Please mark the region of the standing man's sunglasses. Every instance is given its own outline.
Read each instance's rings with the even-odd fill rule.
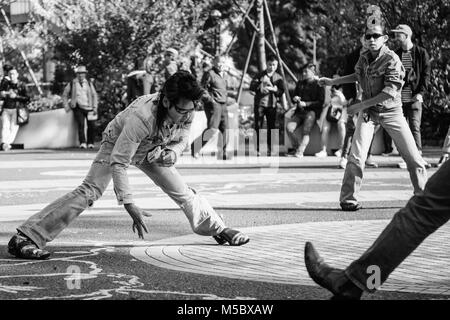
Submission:
[[[375,41],[376,40],[384,35],[380,34],[376,34],[376,33],[374,34],[365,34],[365,40],[370,40],[372,37]]]

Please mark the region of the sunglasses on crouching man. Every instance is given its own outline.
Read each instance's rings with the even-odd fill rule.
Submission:
[[[376,40],[383,36],[383,34],[373,33],[375,34],[365,34],[365,40],[370,40],[372,37],[375,41]]]
[[[175,108],[176,112],[182,115],[185,115],[190,114],[195,111],[195,108],[189,109],[184,109],[180,108],[175,105],[172,106]]]

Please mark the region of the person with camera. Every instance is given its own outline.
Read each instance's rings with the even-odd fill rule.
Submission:
[[[11,149],[11,145],[15,139],[19,129],[18,118],[18,109],[30,100],[24,83],[19,80],[19,73],[14,67],[8,71],[8,77],[3,79],[0,85],[0,97],[3,101],[1,116],[2,125],[1,138],[1,150],[7,151]]]

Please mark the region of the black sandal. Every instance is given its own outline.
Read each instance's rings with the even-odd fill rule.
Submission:
[[[219,245],[223,245],[228,242],[229,246],[240,246],[245,244],[249,242],[250,240],[248,236],[241,232],[240,231],[229,228],[225,228],[219,235],[213,237]]]

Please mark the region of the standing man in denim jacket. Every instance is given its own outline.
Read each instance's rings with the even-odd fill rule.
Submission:
[[[31,217],[17,229],[18,233],[12,237],[8,245],[8,252],[17,257],[28,259],[47,259],[51,253],[43,249],[47,243],[51,241],[88,207],[99,199],[112,179],[118,203],[122,204],[133,220],[133,231],[137,230],[139,238],[144,238],[143,232],[149,232],[142,217],[148,215],[134,204],[127,173],[127,169],[131,163],[143,172],[178,204],[189,220],[192,230],[199,235],[212,236],[221,244],[240,245],[247,243],[250,239],[241,232],[226,227],[224,222],[204,198],[199,195],[184,182],[174,166],[177,159],[185,148],[188,141],[188,135],[193,117],[194,103],[202,94],[202,90],[192,75],[187,72],[177,72],[167,80],[159,94],[141,96],[111,121],[104,131],[101,146],[85,179],[79,187],[58,199]]]
[[[426,50],[412,42],[412,37],[413,33],[411,28],[405,24],[400,24],[394,30],[390,30],[395,34],[395,40],[399,45],[399,49],[395,52],[400,58],[405,68],[406,73],[405,78],[405,83],[402,89],[402,93],[401,97],[403,110],[405,116],[408,122],[418,149],[422,153],[421,128],[423,98],[429,88],[431,69],[429,56]],[[406,167],[405,162],[398,165],[402,168]]]
[[[363,93],[362,101],[353,105],[348,108],[348,113],[353,114],[360,111],[357,122],[350,153],[343,180],[340,196],[340,204],[343,211],[358,211],[362,206],[358,203],[357,195],[361,187],[365,161],[376,124],[380,124],[394,140],[400,153],[407,164],[414,190],[414,195],[422,194],[427,178],[425,164],[415,143],[414,138],[402,111],[401,92],[405,70],[398,56],[386,46],[388,38],[385,32],[384,20],[380,20],[376,25],[368,21],[365,33],[365,40],[369,51],[362,53],[358,62],[355,67],[355,73],[350,75],[334,79],[323,78],[318,81],[323,85],[336,85],[358,81],[362,87]]]

